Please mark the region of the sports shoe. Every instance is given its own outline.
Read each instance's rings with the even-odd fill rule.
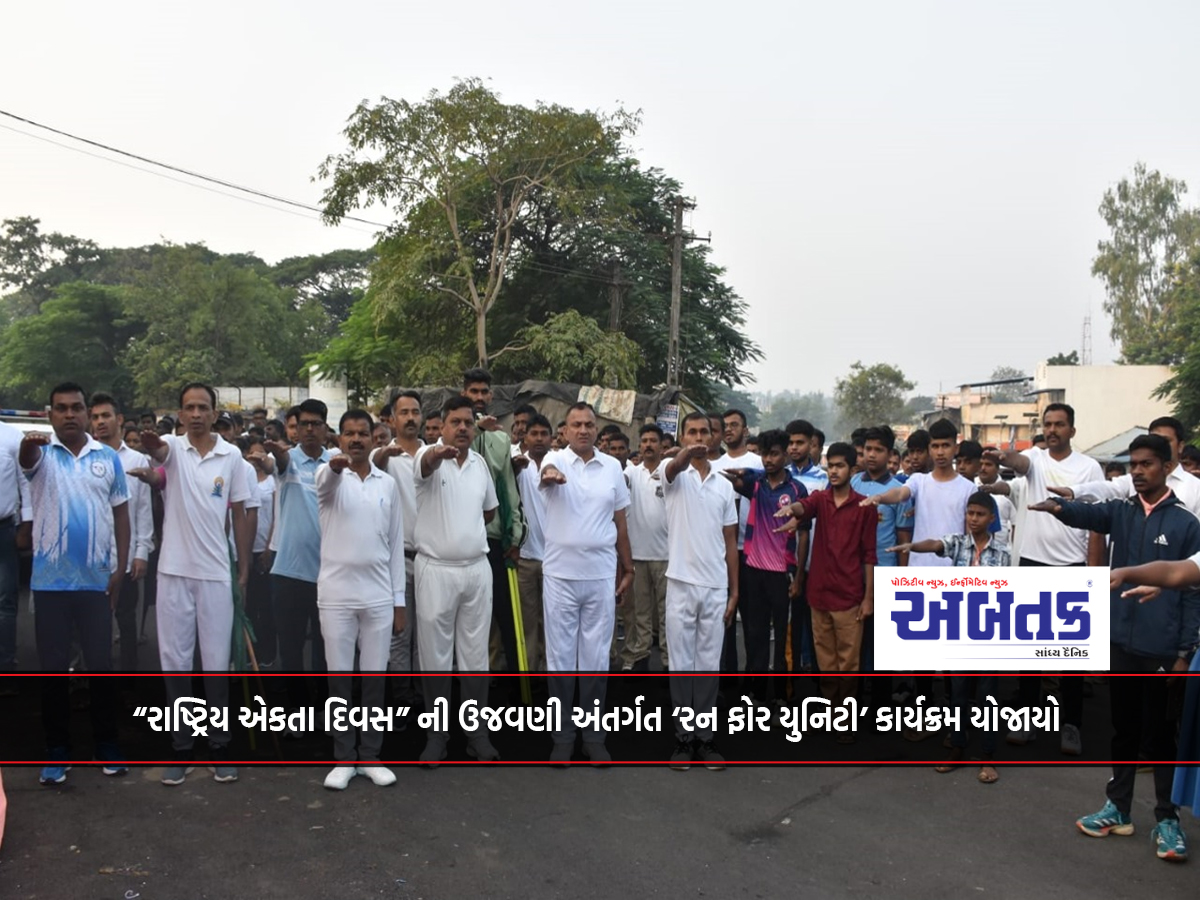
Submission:
[[[211,747],[210,757],[214,765],[212,769],[215,781],[219,783],[231,783],[238,781],[238,771],[236,767],[228,764],[229,752],[227,747]]]
[[[704,764],[705,768],[710,771],[721,771],[726,768],[725,759],[716,749],[712,740],[700,742],[696,747],[695,756],[696,760]]]
[[[103,763],[102,770],[103,775],[112,777],[126,775],[130,769],[125,764],[121,753],[116,744],[111,742],[97,745],[95,760]]]
[[[397,779],[391,769],[380,765],[370,765],[368,766],[358,766],[356,770],[357,774],[366,777],[378,786],[389,786],[395,783]]]
[[[468,756],[483,761],[496,761],[500,759],[500,755],[485,735],[477,735],[468,741],[466,752]]]
[[[602,741],[584,741],[582,744],[582,752],[592,763],[599,767],[606,767],[612,762],[612,757]]]
[[[194,767],[181,765],[175,765],[165,768],[160,780],[163,785],[171,787],[183,784],[187,775],[194,771]]]
[[[1081,755],[1082,751],[1082,747],[1080,731],[1076,726],[1069,724],[1065,724],[1062,729],[1060,749],[1062,754],[1076,756]]]
[[[675,749],[670,758],[670,768],[677,771],[688,771],[691,767],[691,762],[693,758],[693,750],[691,741],[683,740],[679,740],[676,745]]]
[[[1125,836],[1134,834],[1134,826],[1129,815],[1120,813],[1110,799],[1100,811],[1080,818],[1075,822],[1081,832],[1093,837],[1107,837],[1110,833]]]
[[[55,765],[51,765],[42,768],[39,778],[40,785],[51,786],[61,784],[66,781],[66,773],[70,770],[71,766]]]
[[[1186,837],[1177,819],[1163,819],[1157,823],[1152,833],[1155,843],[1157,857],[1167,861],[1181,862],[1187,859],[1187,850]]]
[[[568,766],[571,760],[574,749],[573,743],[569,742],[556,742],[553,746],[549,759],[551,766],[564,768]]]
[[[331,790],[341,791],[346,789],[351,781],[358,773],[357,767],[350,765],[338,765],[331,770],[325,778],[323,784],[324,788]]]
[[[447,746],[445,737],[428,738],[424,748],[419,757],[419,763],[422,767],[435,770],[447,755]]]
[[[1034,740],[1034,736],[1032,731],[1009,731],[1006,736],[1006,742],[1011,745],[1016,746],[1024,746]]]

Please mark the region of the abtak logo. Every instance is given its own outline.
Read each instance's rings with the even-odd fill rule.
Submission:
[[[973,590],[965,593],[960,590],[943,590],[938,593],[908,590],[894,593],[897,604],[909,604],[908,610],[894,610],[889,614],[900,639],[906,641],[962,640],[964,636],[970,641],[1087,641],[1091,636],[1090,596],[1086,591],[1040,591],[1036,601],[1018,603],[1012,590]]]

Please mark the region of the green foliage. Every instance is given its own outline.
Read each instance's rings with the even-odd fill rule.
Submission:
[[[1140,161],[1134,168],[1133,179],[1123,178],[1114,189],[1106,191],[1099,210],[1112,235],[1099,243],[1091,272],[1103,280],[1107,295],[1104,308],[1112,320],[1111,336],[1121,347],[1121,362],[1133,364],[1174,364],[1180,361],[1185,347],[1175,326],[1176,316],[1170,304],[1173,272],[1200,242],[1200,214],[1181,205],[1187,184],[1147,169]]]
[[[860,426],[868,427],[896,422],[902,415],[905,403],[904,395],[915,387],[898,368],[887,364],[877,364],[866,367],[858,360],[852,366],[847,376],[837,381],[835,387],[835,401],[839,409],[842,429],[846,433]]]
[[[636,389],[638,369],[642,361],[642,353],[637,344],[622,333],[603,330],[595,320],[584,316],[574,309],[549,315],[545,324],[527,326],[518,334],[523,346],[514,354],[522,360],[521,366],[531,377],[546,380],[601,385],[627,390]]]
[[[990,394],[992,402],[1002,403],[1021,402],[1028,388],[1026,384],[1011,384],[1007,385],[996,385]],[[997,366],[990,377],[990,380],[995,381],[1026,377],[1026,373],[1013,367],[1005,366]]]
[[[361,205],[382,204],[404,220],[425,217],[428,245],[414,259],[437,265],[415,269],[412,276],[460,301],[474,315],[477,362],[489,364],[493,355],[488,341],[487,316],[498,299],[514,249],[514,233],[535,199],[571,211],[591,203],[591,186],[585,176],[588,165],[616,154],[622,138],[634,130],[637,118],[620,110],[609,117],[539,102],[533,107],[504,103],[478,79],[466,79],[443,94],[433,91],[420,103],[383,98],[378,105],[359,104],[344,131],[350,150],[324,160],[318,176],[331,182],[323,197],[326,219],[335,223]],[[411,220],[393,230],[408,230]]]
[[[1045,363],[1049,366],[1076,366],[1080,364],[1079,353],[1077,350],[1073,350],[1068,354],[1059,353],[1047,359]]]
[[[119,361],[129,343],[138,333],[138,327],[125,320],[123,293],[117,288],[73,282],[54,288],[49,299],[42,304],[40,313],[21,318],[6,329],[0,342],[0,387],[4,391],[6,404],[39,407],[47,402],[50,389],[57,383],[67,380],[77,381],[89,391],[106,390],[125,403],[133,401],[134,387],[130,373]]]
[[[1158,388],[1155,396],[1172,398],[1174,406],[1174,414],[1192,434],[1200,427],[1200,246],[1193,249],[1188,259],[1175,268],[1165,299],[1177,316],[1174,325],[1182,351],[1180,362],[1174,366],[1171,378]]]
[[[0,222],[0,284],[17,289],[6,300],[8,319],[13,320],[39,311],[43,303],[49,299],[57,285],[85,279],[100,258],[100,251],[93,242],[54,232],[47,234],[40,233],[40,220],[30,217],[19,217]]]
[[[271,268],[269,276],[276,285],[294,290],[296,307],[301,308],[314,301],[320,303],[326,314],[332,331],[349,317],[352,306],[364,296],[368,282],[370,265],[375,255],[373,250],[359,250],[343,249],[324,254],[285,258]]]
[[[728,409],[738,409],[745,413],[747,421],[747,427],[752,430],[758,430],[762,419],[762,414],[753,395],[745,391],[739,390],[727,385],[720,385],[715,401],[711,406],[712,412],[722,413]]]
[[[266,384],[296,381],[301,368],[305,351],[323,330],[323,315],[319,304],[312,300],[296,311],[291,306],[289,293],[250,268],[242,268],[226,257],[209,261],[204,247],[169,246],[127,292],[127,317],[144,327],[122,358],[133,375],[138,403],[169,405],[178,387],[191,380],[237,384]]]
[[[789,421],[802,418],[830,435],[836,431],[837,415],[833,400],[822,392],[802,392],[789,390],[776,393],[758,393],[753,395],[756,404],[762,411],[759,423],[760,429],[771,428],[784,428]]]

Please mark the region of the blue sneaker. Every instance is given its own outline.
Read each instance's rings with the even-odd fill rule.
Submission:
[[[1107,801],[1104,807],[1098,812],[1082,817],[1075,822],[1081,832],[1092,837],[1107,837],[1110,833],[1125,836],[1134,834],[1134,826],[1130,817],[1120,812],[1111,801]]]
[[[1181,862],[1187,860],[1187,852],[1186,837],[1177,819],[1164,819],[1157,823],[1152,833],[1154,838],[1158,858],[1168,861]]]
[[[96,761],[103,763],[102,771],[105,776],[123,776],[130,770],[124,763],[123,757],[116,743],[105,743],[97,746],[95,757]]]
[[[61,765],[53,765],[43,767],[40,774],[39,779],[40,784],[47,786],[62,784],[66,781],[66,773],[72,767]]]

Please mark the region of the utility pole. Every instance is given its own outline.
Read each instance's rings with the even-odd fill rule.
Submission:
[[[682,378],[682,364],[680,348],[680,331],[682,280],[682,256],[684,241],[711,241],[711,237],[700,237],[683,231],[683,213],[685,209],[692,209],[695,205],[678,196],[673,201],[672,268],[671,301],[666,385],[674,387],[679,386]]]
[[[679,382],[680,368],[680,352],[679,348],[682,278],[683,218],[685,202],[680,196],[673,200],[673,235],[671,297],[667,375],[666,383],[670,387],[677,386]]]
[[[610,308],[609,331],[616,332],[620,330],[620,321],[622,302],[622,295],[624,284],[622,280],[622,267],[619,259],[613,259],[609,261],[610,271],[610,286],[609,290]]]

